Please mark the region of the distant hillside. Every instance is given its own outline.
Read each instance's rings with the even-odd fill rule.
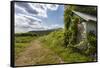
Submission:
[[[15,36],[41,36],[46,35],[50,33],[55,31],[62,30],[62,28],[59,28],[55,29],[43,30],[34,31],[30,31],[25,33],[15,33]]]
[[[43,30],[33,31],[29,31],[29,32],[39,35],[45,35],[50,33],[54,31],[56,31],[61,29],[63,28],[56,28],[58,29],[53,29]]]

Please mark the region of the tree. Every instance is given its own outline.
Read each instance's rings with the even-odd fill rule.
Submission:
[[[67,9],[65,9],[64,14],[64,42],[66,47],[69,43],[69,41],[71,33],[69,30],[70,26],[71,26],[73,13],[72,10],[72,6],[67,6]]]
[[[74,18],[71,29],[72,34],[71,37],[70,43],[73,45],[77,43],[77,39],[78,27],[79,18],[78,17],[74,17]]]
[[[77,37],[77,33],[78,29],[77,24],[79,22],[79,18],[77,17],[73,14],[73,9],[74,11],[75,7],[71,5],[67,5],[67,7],[64,12],[64,40],[65,46],[70,45],[68,44],[72,44],[72,45],[76,43]]]

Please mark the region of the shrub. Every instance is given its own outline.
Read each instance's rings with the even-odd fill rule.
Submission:
[[[97,42],[95,34],[91,33],[93,32],[88,32],[90,33],[87,33],[88,46],[88,48],[86,51],[86,54],[91,55],[95,55],[96,54]]]
[[[46,36],[40,38],[40,41],[43,42],[43,46],[47,48],[49,48],[55,52],[58,56],[62,58],[63,61],[67,63],[78,62],[83,62],[92,61],[92,58],[81,53],[81,50],[76,47],[72,46],[74,45],[71,46],[71,45],[67,47],[63,47],[65,46],[64,43],[64,32],[62,31],[56,31],[54,32],[53,32]]]

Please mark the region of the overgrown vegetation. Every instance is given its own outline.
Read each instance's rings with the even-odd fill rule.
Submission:
[[[77,26],[79,22],[79,18],[77,16],[73,15],[73,12],[71,11],[73,11],[75,7],[73,6],[67,6],[67,8],[64,12],[64,26],[65,24],[64,29],[64,40],[65,46],[72,45],[76,44],[77,43],[77,39],[78,27]]]
[[[79,21],[80,23],[79,17],[73,15],[72,11],[75,10],[76,7],[71,6],[67,6],[67,8],[64,12],[64,29],[53,32],[46,36],[40,38],[40,41],[44,43],[44,46],[51,49],[52,50],[62,58],[66,63],[79,62],[84,62],[95,61],[96,59],[96,55],[95,57],[96,53],[96,36],[94,34],[88,33],[87,34],[87,38],[82,40],[81,42],[77,42],[78,25]]]
[[[92,6],[76,6],[76,8],[74,10],[88,14],[95,16],[97,16],[97,8]]]
[[[82,52],[82,51],[76,47],[72,46],[64,47],[64,34],[63,30],[59,30],[59,31],[52,32],[52,33],[46,36],[40,38],[40,41],[44,43],[43,46],[47,48],[49,48],[55,52],[58,56],[60,56],[65,63],[79,62],[82,62],[93,61],[92,58],[80,52]]]
[[[97,49],[96,50],[97,46],[97,41],[96,43],[97,40],[95,34],[94,34],[91,32],[90,31],[87,35],[88,44],[88,48],[86,52],[86,54],[92,55],[96,55]]]

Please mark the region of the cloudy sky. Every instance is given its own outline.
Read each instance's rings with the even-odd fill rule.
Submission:
[[[64,24],[63,21],[64,7],[63,5],[52,4],[48,4],[34,3],[19,2],[16,2],[15,5],[15,32],[25,32],[33,30],[35,31],[38,30],[44,30],[58,28],[63,28]]]

